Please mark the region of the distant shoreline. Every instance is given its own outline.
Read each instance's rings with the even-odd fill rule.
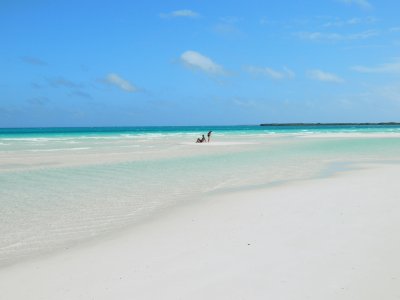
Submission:
[[[396,126],[400,125],[400,123],[398,122],[381,122],[377,123],[263,123],[259,125],[262,126],[385,126],[392,125]]]
[[[250,124],[222,125],[146,125],[137,125],[115,126],[55,126],[19,127],[0,127],[0,131],[11,131],[15,130],[17,131],[30,130],[35,131],[30,133],[38,132],[42,133],[48,130],[53,131],[62,131],[69,130],[73,132],[82,130],[114,132],[115,131],[147,130],[168,129],[166,128],[187,130],[194,129],[202,129],[206,130],[213,129],[217,130],[223,128],[239,128],[248,127],[271,126],[400,126],[400,122],[379,122],[373,123],[366,122],[362,123],[272,123]]]

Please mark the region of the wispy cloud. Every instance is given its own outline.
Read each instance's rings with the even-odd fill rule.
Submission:
[[[393,102],[400,103],[400,85],[398,82],[397,84],[387,85],[376,88],[374,92],[377,96],[376,98],[380,100],[381,99],[385,99]]]
[[[332,73],[331,73],[316,69],[312,70],[309,70],[307,73],[308,77],[314,80],[327,82],[340,83],[345,81],[340,77]]]
[[[190,18],[196,18],[200,16],[200,14],[194,11],[187,9],[181,9],[183,10],[179,10],[173,11],[169,13],[162,13],[161,12],[160,17],[165,18],[173,18],[177,17]]]
[[[47,104],[50,100],[46,97],[32,97],[34,98],[30,98],[26,101],[30,104],[34,106],[43,106]]]
[[[376,30],[368,30],[362,32],[350,34],[331,33],[319,32],[300,32],[296,34],[299,38],[306,40],[316,41],[320,40],[331,41],[356,40],[358,40],[367,39],[378,35],[380,33]]]
[[[206,73],[214,75],[226,75],[227,71],[220,65],[214,62],[213,60],[206,56],[200,53],[195,51],[190,50],[185,52],[180,56],[180,61],[187,67],[192,69],[199,70]]]
[[[400,82],[393,82],[393,83],[374,85],[370,85],[360,94],[354,95],[353,99],[348,99],[354,103],[366,103],[370,105],[374,103],[378,109],[378,107],[388,109],[394,116],[398,110],[400,103]],[[391,106],[394,104],[395,106]]]
[[[240,22],[241,20],[242,19],[234,16],[228,16],[226,17],[222,17],[220,18],[218,23],[213,27],[213,31],[217,34],[227,37],[238,37],[243,35],[243,32],[238,28],[236,24]]]
[[[341,2],[350,5],[356,5],[361,8],[364,9],[371,9],[373,6],[366,0],[338,0]]]
[[[47,66],[47,63],[44,61],[38,58],[29,56],[24,56],[19,58],[26,63],[31,65],[40,66]]]
[[[330,21],[322,25],[325,27],[339,27],[347,25],[354,25],[362,23],[360,18],[351,18],[353,19],[344,20],[340,20]]]
[[[10,107],[0,107],[0,115],[4,116],[5,117],[11,117],[16,115],[21,112],[21,110],[20,108]]]
[[[76,90],[77,91],[72,91],[69,95],[72,97],[79,97],[88,99],[92,99],[92,98],[91,94],[82,91]]]
[[[79,97],[83,98],[92,99],[91,95],[85,91],[88,88],[82,83],[72,81],[63,77],[55,77],[57,78],[53,78],[47,79],[47,81],[50,85],[51,86],[55,88],[62,88],[68,91],[68,95],[72,97]],[[37,86],[38,89],[42,86]]]
[[[137,92],[138,90],[134,85],[127,80],[115,73],[111,73],[106,76],[105,81],[106,82],[117,87],[122,90],[128,92]]]
[[[247,72],[254,75],[259,75],[268,77],[272,79],[278,80],[283,79],[290,79],[295,77],[295,73],[293,71],[286,67],[282,68],[284,69],[279,71],[268,67],[251,66],[247,66],[243,69]]]
[[[270,18],[264,17],[263,17],[259,20],[259,24],[262,25],[266,25],[272,23],[269,19]]]
[[[31,85],[32,88],[37,89],[41,89],[43,87],[42,84],[40,84],[36,82],[32,82]]]
[[[84,87],[83,84],[74,82],[63,77],[59,77],[55,78],[47,79],[48,82],[51,86],[59,88],[59,87],[63,87],[73,89],[79,89]]]
[[[220,21],[227,23],[231,23],[232,24],[237,23],[243,20],[243,18],[234,16],[224,16],[226,17],[222,17],[221,16]]]
[[[242,35],[242,33],[234,24],[226,23],[218,23],[213,27],[213,31],[218,34],[220,35],[227,36],[238,36]]]
[[[399,58],[394,61],[395,62],[381,64],[373,67],[361,66],[355,66],[351,68],[354,71],[362,73],[400,73],[400,58]]]
[[[344,20],[340,19],[335,19],[327,22],[323,24],[323,27],[338,27],[349,26],[365,24],[371,24],[376,22],[377,20],[376,18],[372,17],[369,17],[365,18],[352,18]]]
[[[234,100],[233,98],[233,104],[240,107],[247,108],[257,108],[259,105],[259,103],[253,100],[243,99],[239,98],[235,98]]]

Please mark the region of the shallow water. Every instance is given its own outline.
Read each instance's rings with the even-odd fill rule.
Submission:
[[[282,130],[246,127],[214,128],[212,143],[200,145],[192,143],[201,132],[208,132],[206,128],[184,128],[180,131],[175,126],[171,129],[111,130],[89,129],[67,132],[60,129],[43,131],[37,130],[1,131],[0,139],[0,265],[4,265],[48,251],[59,249],[131,225],[158,210],[185,201],[201,201],[201,196],[210,193],[322,176],[335,164],[399,160],[400,137],[398,128],[361,128],[357,130],[353,128],[316,130],[300,128]]]

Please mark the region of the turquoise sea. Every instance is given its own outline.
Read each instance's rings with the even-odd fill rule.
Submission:
[[[166,126],[128,127],[68,127],[46,128],[0,128],[0,137],[5,138],[26,136],[24,137],[65,136],[77,136],[81,135],[90,136],[95,136],[99,135],[104,136],[110,135],[127,134],[173,134],[187,133],[206,132],[209,130],[214,130],[219,133],[230,134],[263,133],[267,134],[282,133],[315,132],[381,132],[400,132],[400,125],[347,125],[339,126],[335,125],[309,126],[268,126],[246,125],[237,125],[235,126]]]
[[[400,163],[400,126],[287,126],[283,127],[237,126],[157,127],[42,128],[0,129],[0,267],[8,265],[38,255],[72,246],[94,238],[98,238],[143,221],[150,215],[183,202],[200,201],[205,195],[240,189],[264,187],[286,184],[296,180],[302,180],[325,176],[370,163]],[[206,134],[209,130],[213,131],[210,144],[197,144],[193,142],[202,134]]]

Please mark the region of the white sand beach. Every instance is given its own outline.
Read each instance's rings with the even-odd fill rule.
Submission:
[[[268,188],[216,194],[194,202],[188,202],[160,212],[142,223],[131,228],[104,238],[24,262],[0,269],[0,283],[1,299],[169,299],[364,299],[400,299],[400,234],[400,209],[398,179],[400,165],[367,165],[358,169],[336,174],[332,177],[296,182]]]

